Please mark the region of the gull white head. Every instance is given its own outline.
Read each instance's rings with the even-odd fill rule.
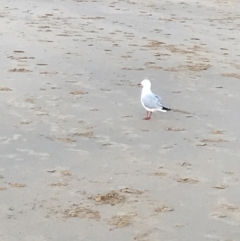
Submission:
[[[150,89],[151,87],[151,82],[147,79],[145,79],[140,83],[137,85],[144,87],[142,88]]]

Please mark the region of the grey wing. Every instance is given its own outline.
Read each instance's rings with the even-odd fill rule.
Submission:
[[[142,102],[145,106],[146,107],[150,109],[158,109],[162,107],[162,99],[158,96],[154,94],[149,94],[147,95],[142,98]]]

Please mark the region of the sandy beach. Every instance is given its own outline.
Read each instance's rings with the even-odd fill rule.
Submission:
[[[1,47],[0,54],[1,71],[0,90],[1,127],[0,144],[0,241],[9,241],[190,241],[238,241],[240,236],[240,142],[240,110],[240,47],[239,43],[240,11],[238,0],[206,0],[128,1],[78,0],[2,0],[0,4]],[[146,78],[151,79],[153,91],[161,96],[164,104],[173,111],[165,113],[154,113],[149,121],[142,120],[146,114],[140,102],[141,89],[136,85]]]

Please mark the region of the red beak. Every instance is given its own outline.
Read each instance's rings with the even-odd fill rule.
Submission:
[[[140,82],[139,84],[136,85],[138,86],[142,86]]]

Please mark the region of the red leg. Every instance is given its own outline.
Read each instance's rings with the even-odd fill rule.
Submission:
[[[147,110],[147,116],[143,119],[145,120],[149,120],[151,116],[151,111],[149,116],[148,114],[149,112]]]

